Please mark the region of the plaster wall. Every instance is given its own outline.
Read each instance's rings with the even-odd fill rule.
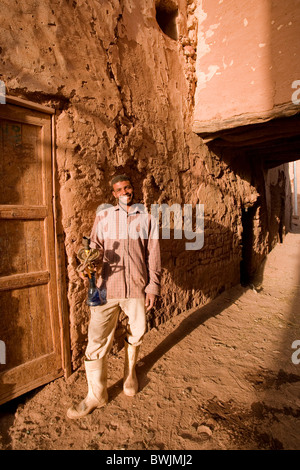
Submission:
[[[194,128],[198,130],[206,126],[211,127],[219,125],[215,129],[226,127],[226,121],[234,120],[235,125],[251,124],[257,122],[287,108],[293,108],[292,96],[296,89],[291,86],[300,78],[300,66],[298,42],[300,30],[300,4],[298,0],[202,0],[197,3],[196,15],[198,22],[198,41],[196,66],[197,84],[195,97]]]

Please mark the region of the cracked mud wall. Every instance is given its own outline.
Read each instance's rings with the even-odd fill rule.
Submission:
[[[117,172],[127,172],[135,185],[137,199],[144,204],[205,204],[205,246],[200,251],[185,251],[185,240],[161,240],[163,273],[162,292],[157,309],[148,315],[148,328],[158,327],[160,323],[189,308],[204,304],[224,290],[240,281],[242,226],[242,207],[258,204],[255,219],[253,249],[257,254],[256,267],[268,251],[268,222],[265,217],[267,206],[259,191],[264,192],[264,177],[258,165],[256,175],[244,155],[231,155],[226,159],[209,149],[191,129],[195,87],[195,62],[197,51],[197,22],[194,16],[196,2],[182,0],[156,3],[163,7],[178,8],[176,19],[178,40],[172,39],[162,32],[157,22],[154,0],[99,1],[87,0],[26,1],[2,0],[3,25],[1,31],[1,78],[5,83],[9,94],[56,108],[56,160],[60,217],[65,239],[67,294],[68,300],[73,368],[78,366],[85,350],[89,313],[85,303],[86,287],[76,274],[77,254],[83,235],[89,235],[97,207],[104,202],[112,203],[108,180]],[[120,345],[126,321],[121,317],[117,332],[116,348]]]

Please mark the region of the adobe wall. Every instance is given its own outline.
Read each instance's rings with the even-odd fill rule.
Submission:
[[[204,0],[198,1],[195,15],[198,20],[198,41],[196,71],[198,80],[195,97],[194,127],[198,129],[208,126],[212,127],[214,122],[224,121],[224,125],[230,125],[230,121],[235,120],[235,125],[262,121],[263,116],[268,118],[285,110],[295,111],[292,101],[292,96],[295,91],[291,86],[300,78],[300,66],[298,44],[300,13],[298,0]]]
[[[239,151],[221,154],[208,148],[191,129],[195,87],[196,29],[194,2],[179,0],[179,14],[177,18],[178,40],[171,39],[161,31],[156,21],[155,3],[151,0],[134,0],[101,2],[90,0],[46,0],[42,2],[30,0],[12,4],[11,0],[3,0],[1,5],[3,22],[1,29],[1,76],[10,94],[56,107],[56,159],[60,216],[65,238],[67,291],[73,368],[80,364],[85,348],[89,313],[85,303],[86,287],[78,277],[76,256],[83,235],[89,235],[97,207],[104,202],[112,203],[108,180],[117,172],[128,172],[135,186],[137,199],[145,204],[204,204],[205,212],[204,247],[197,251],[185,251],[185,240],[161,240],[163,273],[162,293],[157,310],[148,314],[148,328],[158,327],[160,323],[187,309],[204,304],[224,290],[239,282],[242,250],[242,208],[254,206],[252,250],[252,272],[258,266],[278,234],[268,229],[277,216],[278,208],[272,209],[277,191],[271,193],[267,203],[266,188],[270,185],[259,161],[250,161]],[[120,347],[125,321],[121,318],[115,347]]]

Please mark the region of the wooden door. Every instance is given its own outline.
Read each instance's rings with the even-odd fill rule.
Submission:
[[[0,105],[0,339],[5,345],[5,364],[0,364],[0,404],[5,402],[52,380],[63,374],[57,289],[53,200],[53,180],[51,138],[51,114],[13,104]]]

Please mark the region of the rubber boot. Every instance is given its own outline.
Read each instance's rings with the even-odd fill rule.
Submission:
[[[134,346],[129,343],[125,339],[125,356],[124,371],[123,390],[124,394],[128,396],[134,396],[138,391],[138,382],[135,369],[136,364],[139,351],[139,346]]]
[[[107,358],[106,356],[100,359],[89,361],[85,360],[85,367],[88,386],[88,393],[85,399],[80,402],[77,406],[69,408],[67,412],[68,418],[75,419],[83,417],[87,415],[97,408],[100,408],[106,405],[108,401],[107,386]]]

